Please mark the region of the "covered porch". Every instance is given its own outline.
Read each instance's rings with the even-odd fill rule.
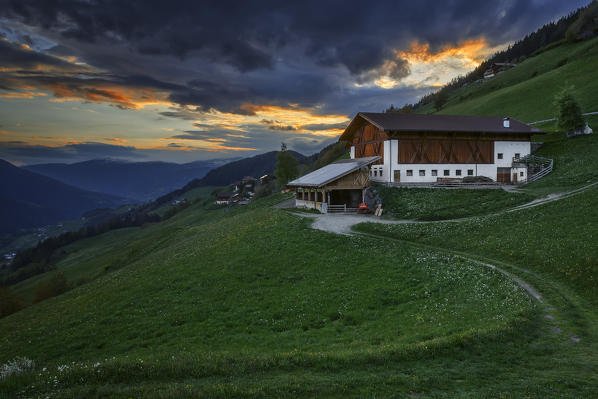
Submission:
[[[379,156],[363,158],[342,160],[328,165],[290,182],[286,186],[295,190],[295,206],[299,208],[316,209],[322,213],[339,212],[349,212],[356,211],[360,203],[364,201],[364,191],[370,186],[369,165],[379,160]]]

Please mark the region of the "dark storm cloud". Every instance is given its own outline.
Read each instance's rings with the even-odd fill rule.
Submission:
[[[122,108],[135,108],[142,103],[174,105],[159,116],[189,121],[198,120],[200,112],[211,110],[254,116],[255,110],[246,104],[309,108],[314,113],[352,116],[359,111],[380,111],[392,104],[399,106],[433,90],[433,79],[416,87],[381,88],[370,84],[380,77],[401,80],[411,73],[410,64],[395,51],[407,49],[413,41],[429,44],[432,52],[468,39],[484,37],[491,46],[518,39],[541,25],[582,5],[588,1],[528,0],[499,0],[495,1],[459,0],[440,2],[436,0],[363,2],[306,0],[297,2],[275,0],[255,2],[233,1],[187,1],[55,0],[0,0],[0,31],[0,60],[0,68],[10,69],[0,73],[0,89],[15,91],[33,87],[52,92],[55,96],[110,103]],[[300,152],[311,152],[334,139],[298,133],[293,129],[313,131],[343,128],[340,124],[292,126],[282,121],[275,120],[246,127],[251,140],[248,145],[264,150],[276,149],[283,140]],[[56,148],[56,157],[82,156],[137,156],[148,153],[133,149],[113,149],[86,143],[79,148],[73,145]],[[172,140],[239,140],[199,123],[197,130],[181,131]],[[38,148],[13,145],[8,151],[19,152],[24,156],[50,156],[48,147]],[[32,51],[9,40],[30,44]],[[71,63],[69,55],[86,64]],[[109,151],[126,151],[115,155]]]
[[[200,131],[188,130],[176,135],[169,137],[173,139],[196,140],[212,140],[216,139],[221,136],[225,135],[228,131],[217,131],[213,130],[209,131]]]
[[[268,127],[270,130],[287,131],[293,131],[297,130],[294,126],[286,125],[272,125]]]
[[[301,125],[301,129],[303,129],[311,131],[317,131],[335,129],[345,129],[348,124],[348,120],[347,123],[342,122],[344,123],[324,124],[313,124]]]
[[[0,158],[5,159],[18,159],[25,163],[58,162],[73,162],[77,161],[97,158],[140,159],[146,157],[133,147],[90,142],[86,143],[69,144],[61,146],[53,147],[41,145],[30,145],[22,141],[0,142]]]
[[[29,50],[18,44],[9,42],[10,41],[0,39],[0,65],[2,68],[35,69],[39,68],[44,69],[49,69],[65,71],[78,71],[83,70],[81,66],[74,65],[54,56],[48,55],[35,51]]]
[[[164,112],[160,112],[160,115],[167,117],[174,118],[176,118],[184,120],[192,120],[196,119],[195,117],[189,114],[185,113],[181,111],[166,111]]]
[[[268,120],[264,119],[260,122],[268,126],[268,129],[272,130],[285,131],[294,131],[298,129],[293,126],[288,125],[284,125],[282,121],[274,120]]]
[[[274,68],[282,48],[293,48],[322,65],[344,65],[355,77],[380,67],[389,55],[389,49],[416,38],[427,41],[432,45],[451,43],[477,35],[484,35],[494,42],[499,43],[519,38],[522,34],[583,2],[537,1],[519,1],[507,0],[488,2],[460,0],[445,3],[433,0],[407,1],[383,1],[366,4],[361,1],[323,2],[314,0],[298,2],[264,1],[259,2],[217,1],[161,1],[123,2],[119,0],[93,1],[55,1],[20,0],[4,2],[0,15],[57,32],[63,38],[81,42],[130,46],[139,53],[151,55],[172,55],[181,58],[197,55],[212,62],[232,65],[240,71]]]

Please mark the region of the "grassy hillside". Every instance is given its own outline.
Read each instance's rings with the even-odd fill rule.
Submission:
[[[531,201],[536,197],[526,193],[507,192],[501,189],[440,189],[418,188],[400,188],[377,186],[376,188],[382,200],[385,212],[398,219],[433,220],[441,220],[483,214],[508,208]]]
[[[459,223],[445,223],[385,226],[370,224],[362,228],[369,232],[378,231],[392,237],[460,250],[481,255],[511,263],[539,272],[553,280],[565,283],[588,301],[598,304],[598,263],[598,246],[594,237],[598,237],[598,185],[581,194],[555,202],[517,212],[475,218]],[[483,237],[478,233],[483,230]]]
[[[489,79],[463,87],[454,91],[444,107],[440,110],[440,114],[509,116],[525,122],[537,121],[555,117],[556,111],[553,102],[555,96],[564,86],[574,86],[573,92],[584,112],[598,111],[597,95],[598,89],[595,68],[598,62],[598,37],[591,40],[572,44],[566,43],[528,59],[515,67]],[[430,103],[420,111],[429,113],[435,111]]]
[[[533,317],[534,304],[522,289],[498,272],[449,256],[434,255],[401,246],[388,250],[376,240],[358,238],[350,239],[311,230],[304,218],[270,209],[271,199],[226,213],[191,207],[165,223],[132,229],[123,229],[65,247],[68,255],[57,267],[71,280],[96,277],[94,281],[1,320],[0,364],[22,355],[51,370],[71,362],[94,362],[115,356],[108,366],[123,383],[140,382],[137,370],[128,359],[144,359],[160,369],[160,359],[186,357],[182,368],[213,369],[212,358],[219,359],[216,375],[234,373],[238,360],[247,367],[262,367],[301,372],[291,364],[332,357],[345,364],[366,356],[381,359],[396,353],[417,353],[427,347],[436,352],[451,343],[492,339],[528,325]],[[80,373],[88,374],[83,366],[61,375],[69,384],[44,384],[26,392],[53,392],[62,397],[101,390],[102,380],[74,384]],[[8,392],[19,380],[9,380],[0,384]],[[28,292],[25,283],[15,291]],[[149,395],[152,388],[148,384],[142,391]],[[24,379],[33,384],[34,374]],[[287,384],[285,378],[274,384]]]

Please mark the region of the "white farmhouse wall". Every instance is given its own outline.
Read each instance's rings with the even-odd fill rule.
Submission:
[[[379,165],[372,165],[370,168],[370,180],[377,182],[391,182],[391,164],[390,159],[393,153],[390,151],[391,146],[391,142],[397,140],[386,140],[383,147],[384,163]]]
[[[494,156],[496,167],[511,167],[512,165],[513,158],[517,153],[522,157],[531,153],[531,142],[513,141],[495,141],[494,146]],[[498,154],[503,153],[503,159],[498,159]]]
[[[484,176],[489,177],[495,180],[497,172],[495,165],[491,164],[397,164],[393,169],[393,182],[394,180],[394,170],[400,170],[400,182],[405,183],[431,183],[436,182],[438,178],[462,178],[468,176]],[[436,171],[436,176],[433,175],[433,171]],[[423,176],[420,175],[420,171],[423,172]],[[412,175],[408,176],[410,170]],[[460,175],[456,173],[460,170]],[[470,170],[473,174],[468,174]],[[444,173],[448,170],[448,174]]]
[[[370,177],[373,182],[395,182],[395,171],[400,171],[400,182],[409,183],[431,183],[436,182],[438,178],[462,178],[468,176],[484,176],[496,181],[498,167],[511,167],[516,153],[522,157],[531,153],[531,143],[518,141],[495,141],[494,148],[494,157],[495,163],[491,164],[398,164],[398,140],[386,140],[384,144],[384,165],[373,165],[370,170]],[[517,173],[519,182],[525,181],[527,177],[527,168],[513,168],[511,173]],[[502,154],[502,159],[498,159],[498,153]],[[407,171],[412,171],[412,175],[408,176]],[[433,176],[432,171],[436,171],[437,175]],[[354,158],[354,147],[351,154]],[[445,170],[448,170],[448,175],[445,175]],[[423,176],[420,176],[420,171],[423,171]],[[459,169],[461,174],[457,175]],[[470,169],[473,174],[469,174]]]
[[[527,181],[527,168],[512,168],[511,172],[512,176],[513,174],[517,174],[517,182],[520,183]],[[514,180],[513,177],[512,180]]]

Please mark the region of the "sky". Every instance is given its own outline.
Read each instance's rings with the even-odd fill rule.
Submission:
[[[158,160],[181,163],[201,160],[245,157],[279,149],[283,141],[289,148],[308,155],[337,140],[351,118],[359,111],[380,112],[390,106],[416,102],[418,98],[476,67],[481,61],[541,26],[587,4],[588,0],[402,1],[228,1],[0,0],[0,158],[19,165],[107,158],[134,161]]]

